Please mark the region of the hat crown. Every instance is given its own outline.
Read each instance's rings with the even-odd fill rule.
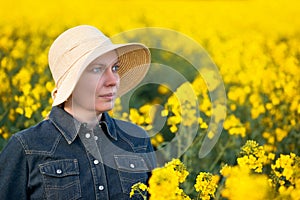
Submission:
[[[86,25],[82,25],[67,30],[60,35],[53,43],[50,48],[48,56],[49,66],[53,77],[55,82],[57,83],[61,77],[65,74],[74,63],[78,59],[84,55],[98,46],[103,46],[106,44],[111,44],[110,39],[104,35],[101,31],[96,28],[92,26]]]

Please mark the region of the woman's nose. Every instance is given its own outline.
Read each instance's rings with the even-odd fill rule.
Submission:
[[[119,82],[119,76],[117,72],[113,72],[111,68],[107,68],[105,71],[105,85],[108,86],[116,86]]]

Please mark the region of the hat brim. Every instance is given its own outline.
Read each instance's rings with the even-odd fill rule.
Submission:
[[[118,89],[118,96],[121,96],[129,91],[135,87],[140,83],[147,73],[150,67],[151,57],[150,52],[148,48],[142,44],[138,43],[130,43],[126,44],[112,44],[105,46],[98,47],[84,55],[74,63],[69,72],[65,74],[61,81],[59,89],[56,92],[54,100],[52,106],[56,106],[61,104],[67,100],[71,95],[75,87],[83,72],[90,63],[100,56],[111,51],[116,50],[118,55],[119,63],[120,67],[119,71],[120,81],[120,85]]]

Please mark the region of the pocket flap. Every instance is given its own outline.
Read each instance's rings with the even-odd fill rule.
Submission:
[[[75,159],[63,159],[65,160],[60,160],[52,161],[45,163],[39,165],[40,171],[42,174],[55,177],[62,177],[72,175],[78,175],[79,173],[78,161]]]
[[[136,172],[140,172],[142,171],[144,172],[149,170],[145,161],[143,157],[135,155],[116,155],[114,156],[116,164],[119,170],[126,171]]]

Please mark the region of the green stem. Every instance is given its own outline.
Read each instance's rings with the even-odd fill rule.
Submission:
[[[175,156],[179,157],[180,154],[181,156],[181,138],[179,137],[182,137],[182,133],[182,132],[178,134],[180,134],[178,138],[177,136],[177,155]]]
[[[226,149],[230,146],[232,141],[232,137],[230,137],[230,139],[226,142],[225,146],[221,147],[221,151],[216,158],[210,168],[209,171],[212,171],[216,166],[218,162],[222,157],[224,154]]]
[[[195,200],[200,200],[200,191],[197,196],[197,199]]]
[[[144,200],[147,200],[147,195],[143,194],[143,192],[139,189],[138,191],[141,196],[142,196]]]

